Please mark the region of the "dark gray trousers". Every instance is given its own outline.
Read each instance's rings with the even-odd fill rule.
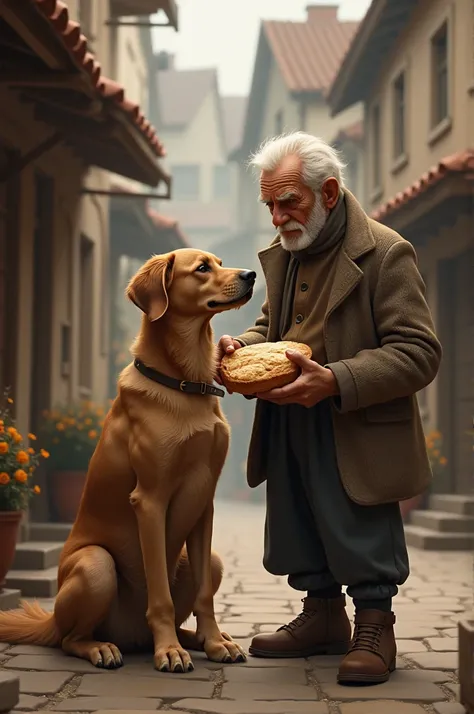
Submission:
[[[287,575],[290,586],[301,591],[316,590],[338,584],[347,586],[347,595],[358,600],[379,600],[393,597],[409,575],[409,564],[399,503],[376,506],[361,506],[350,500],[342,485],[337,464],[330,403],[325,401],[310,409],[296,405],[280,406],[272,405],[268,412],[272,445],[267,471],[267,510],[265,532],[264,567],[274,575]],[[381,463],[380,479],[384,477]]]

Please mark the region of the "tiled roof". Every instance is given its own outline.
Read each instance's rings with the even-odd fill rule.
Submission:
[[[266,37],[284,80],[289,90],[293,92],[326,92],[333,81],[354,36],[358,25],[356,22],[340,22],[337,18],[337,8],[329,8],[325,6],[312,6],[306,22],[263,21],[263,27]],[[327,12],[331,9],[335,12]]]
[[[147,214],[155,226],[162,231],[169,231],[173,233],[179,243],[184,247],[189,247],[189,241],[181,229],[177,220],[159,213],[151,207],[147,207]]]
[[[357,143],[362,141],[364,136],[364,128],[363,121],[357,121],[350,125],[341,129],[333,140],[333,144],[337,145],[347,141],[352,141]]]
[[[474,149],[468,149],[445,158],[421,176],[421,178],[396,195],[394,198],[383,204],[371,213],[371,217],[378,221],[382,221],[388,216],[417,197],[429,188],[435,185],[451,174],[463,174],[470,179],[474,179]]]
[[[185,128],[195,116],[206,96],[217,83],[217,69],[176,70],[172,69],[157,71],[157,81],[161,127],[172,128]]]
[[[88,51],[87,38],[82,34],[80,25],[70,20],[68,6],[59,0],[30,0],[49,21],[60,37],[74,62],[89,75],[92,84],[102,97],[116,103],[117,107],[121,110],[143,135],[158,158],[165,156],[164,148],[157,136],[155,129],[141,111],[139,105],[132,102],[126,98],[124,87],[112,80],[102,75],[101,66],[92,53]]]

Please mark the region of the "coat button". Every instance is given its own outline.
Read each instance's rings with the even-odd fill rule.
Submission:
[[[300,324],[303,320],[304,318],[302,314],[298,314],[295,319],[297,324]]]
[[[307,283],[305,282],[303,282],[300,287],[300,288],[302,292],[306,292],[307,291],[309,287]]]

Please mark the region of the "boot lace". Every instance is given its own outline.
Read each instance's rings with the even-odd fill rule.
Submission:
[[[303,610],[294,620],[287,624],[280,627],[278,631],[285,630],[291,633],[307,623],[313,617],[315,613],[311,611],[305,611]]]
[[[360,623],[355,626],[354,633],[349,652],[360,650],[368,651],[378,653],[379,651],[381,637],[384,630],[384,626],[380,624],[366,623]]]

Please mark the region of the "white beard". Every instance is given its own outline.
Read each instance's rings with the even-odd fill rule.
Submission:
[[[317,238],[321,232],[326,222],[328,215],[323,203],[322,197],[320,193],[315,193],[315,204],[306,225],[303,225],[293,219],[287,223],[278,230],[282,248],[288,251],[299,251],[304,250],[310,246]],[[301,233],[297,238],[289,238],[285,237],[285,231],[292,231],[300,229]]]

